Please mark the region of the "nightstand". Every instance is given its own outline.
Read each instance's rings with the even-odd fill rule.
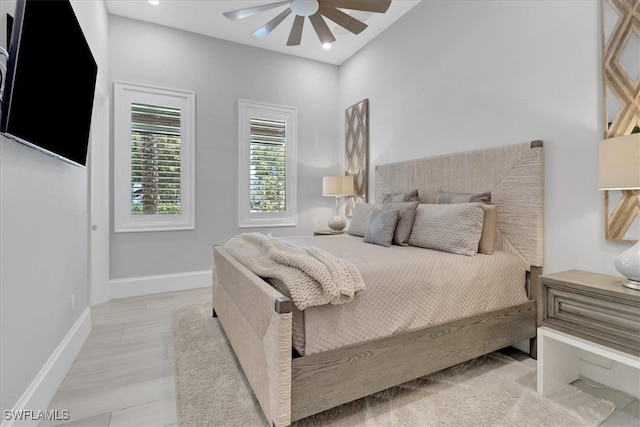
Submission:
[[[544,395],[550,393],[579,378],[579,349],[640,369],[640,292],[624,288],[621,284],[622,278],[576,270],[571,270],[559,273],[540,276],[538,282],[538,331],[537,335],[538,353],[537,392]]]
[[[343,231],[337,232],[332,231],[328,229],[323,229],[325,230],[315,230],[314,232],[314,236],[336,235],[343,235],[344,233]]]

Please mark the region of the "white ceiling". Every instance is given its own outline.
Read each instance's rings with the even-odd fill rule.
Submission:
[[[231,21],[223,16],[223,12],[273,3],[279,0],[160,0],[159,4],[154,6],[146,0],[105,0],[109,13],[227,40],[337,65],[341,64],[417,4],[421,0],[394,0],[385,14],[343,10],[369,25],[361,34],[355,35],[330,21],[326,20],[336,39],[329,50],[323,48],[308,19],[305,20],[301,46],[286,46],[294,15],[290,15],[265,38],[255,38],[251,34],[285,9],[286,5],[278,7],[238,21]]]

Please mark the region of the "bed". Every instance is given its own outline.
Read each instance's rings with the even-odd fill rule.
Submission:
[[[384,283],[372,283],[379,274],[375,271],[362,273],[368,289],[346,304],[306,308],[304,312],[298,311],[286,293],[254,274],[222,247],[213,247],[214,277],[212,290],[213,308],[270,425],[281,426],[325,410],[525,340],[531,340],[531,355],[535,357],[536,312],[532,284],[543,269],[543,145],[541,141],[530,142],[375,166],[375,200],[382,200],[383,195],[408,192],[417,188],[420,203],[432,204],[441,190],[464,193],[491,191],[493,204],[498,208],[496,252],[484,258],[521,266],[523,273],[518,280],[522,296],[485,298],[478,306],[438,314],[436,309],[426,320],[414,315],[407,318],[402,301],[380,293]],[[316,237],[284,239],[291,245],[323,247],[339,256],[349,256],[353,244],[366,245],[353,236]],[[358,321],[369,314],[363,302],[376,296],[376,316],[396,320],[382,322],[383,327],[374,334],[368,332],[367,321]],[[325,340],[335,318],[341,318],[355,326],[355,332],[334,334],[339,339]],[[474,273],[467,279],[486,289],[498,280],[487,268]],[[410,247],[385,248],[368,245],[375,252],[390,254],[393,250],[408,259],[427,249]],[[460,257],[433,253],[438,259],[418,273],[422,275]],[[362,271],[363,257],[351,256]],[[481,255],[468,257],[470,263],[480,263]],[[452,294],[449,298],[462,301],[465,296]],[[480,292],[473,300],[483,300]],[[418,292],[411,299],[421,298]]]

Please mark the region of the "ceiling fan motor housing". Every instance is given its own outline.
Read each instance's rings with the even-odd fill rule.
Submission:
[[[302,16],[309,16],[315,14],[319,9],[319,4],[318,0],[291,0],[290,8],[295,15]]]

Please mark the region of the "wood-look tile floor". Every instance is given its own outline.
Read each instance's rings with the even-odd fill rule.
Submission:
[[[206,288],[117,299],[91,307],[92,331],[52,401],[49,409],[68,410],[71,418],[64,426],[101,427],[116,426],[147,427],[177,426],[173,358],[172,311],[183,305],[211,302],[211,288]]]
[[[68,410],[71,418],[64,426],[69,427],[177,427],[173,362],[173,339],[171,316],[173,310],[184,305],[211,302],[211,291],[209,287],[197,289],[118,299],[91,307],[93,329],[50,405],[51,410]],[[616,411],[601,425],[607,427],[640,426],[640,403],[628,395],[586,380],[579,380],[573,384],[593,395],[616,403]],[[535,366],[536,361],[516,349],[510,348],[503,351],[522,362]],[[52,425],[42,422],[39,426]]]

